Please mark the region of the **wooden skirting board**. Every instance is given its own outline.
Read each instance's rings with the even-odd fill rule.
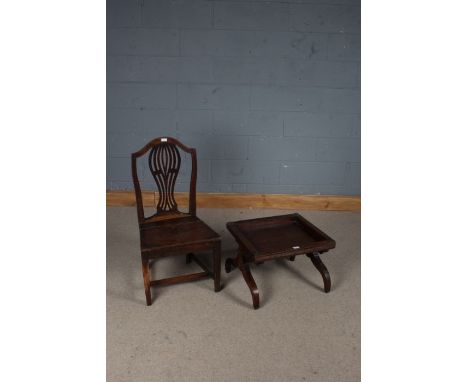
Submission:
[[[197,207],[202,208],[263,208],[297,210],[316,210],[339,211],[360,211],[360,197],[356,196],[336,196],[314,195],[278,194],[229,193],[197,193]],[[107,191],[107,206],[135,206],[135,196],[133,191]],[[158,193],[142,191],[143,202],[145,206],[154,206],[158,199]],[[175,193],[175,197],[177,202],[180,207],[187,207],[188,203],[188,193]]]

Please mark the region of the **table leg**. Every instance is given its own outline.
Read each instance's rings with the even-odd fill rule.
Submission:
[[[259,308],[259,294],[257,286],[253,277],[251,273],[249,265],[245,261],[243,255],[240,250],[235,258],[227,258],[225,262],[225,269],[226,273],[230,273],[233,268],[239,268],[248,287],[250,291],[252,298],[254,310]]]
[[[217,292],[221,290],[220,280],[221,266],[221,242],[219,241],[214,245],[213,254],[213,266],[214,284],[214,288],[215,292]]]
[[[321,260],[319,256],[319,253],[315,252],[311,254],[307,254],[307,255],[311,260],[313,264],[316,268],[321,274],[323,279],[324,285],[324,289],[325,293],[329,293],[331,286],[331,280],[330,275],[327,269]]]
[[[230,273],[232,269],[236,268],[237,266],[237,258],[227,258],[225,262],[225,269],[226,273]]]
[[[253,305],[254,309],[259,309],[259,292],[257,286],[253,277],[251,273],[249,265],[245,263],[243,255],[241,252],[239,252],[236,261],[238,267],[242,273],[244,279],[250,291],[252,298]]]

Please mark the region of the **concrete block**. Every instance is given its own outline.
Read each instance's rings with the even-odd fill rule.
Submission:
[[[358,88],[361,88],[361,63],[359,63],[359,67],[357,77],[357,83]]]
[[[319,113],[295,112],[283,113],[284,123],[284,136],[299,137],[297,136],[322,137],[351,137],[359,135],[360,120],[360,116],[356,114],[341,114]]]
[[[360,61],[361,49],[361,34],[328,34],[328,59],[332,60],[355,61]]]
[[[300,161],[312,161],[316,160],[317,151],[316,146],[316,139],[303,137],[299,138],[277,137],[249,137],[249,151],[248,156],[249,160],[277,160]]]
[[[346,175],[345,180],[346,194],[351,195],[361,195],[361,163],[348,163],[346,167]]]
[[[212,5],[210,1],[196,0],[145,0],[142,10],[142,21],[144,26],[151,26],[165,28],[210,28],[212,23]]]
[[[257,29],[262,30],[267,29],[282,30],[288,30],[289,8],[288,4],[278,3],[243,3],[215,2],[214,11],[214,27],[222,29]]]
[[[321,4],[325,4],[356,5],[360,5],[360,0],[291,0],[287,1],[283,0],[225,0],[233,3],[237,2],[242,3],[250,3],[248,2],[257,3],[302,3]]]
[[[134,186],[132,181],[120,181],[116,180],[111,182],[112,187],[112,191],[130,191],[134,194]],[[157,192],[156,186],[154,182],[148,182],[140,180],[140,186],[142,191]],[[147,217],[148,216],[156,211],[150,207],[145,207],[145,212]],[[132,207],[135,208],[135,219],[137,219],[136,211],[136,207]]]
[[[219,191],[219,185],[211,183],[212,182],[198,182],[197,180],[196,189],[197,193],[208,192],[232,192],[230,191]],[[178,192],[189,192],[190,188],[190,184],[185,182],[183,183],[176,183],[175,191]],[[188,206],[182,209],[179,205],[179,210],[183,212],[188,212]],[[227,188],[232,185],[222,185],[226,187]]]
[[[254,43],[252,40],[253,32],[247,31],[235,31],[213,30],[181,30],[181,54],[185,56],[250,56],[249,52],[254,48]]]
[[[108,58],[108,81],[115,81],[159,82],[212,82],[212,75],[211,62],[210,58],[200,57],[159,57],[137,56],[112,56]]]
[[[360,113],[360,89],[323,89],[322,94],[322,102],[320,110],[327,112],[352,113]]]
[[[292,30],[313,32],[336,33],[360,33],[360,6],[338,5],[306,4],[290,4],[290,26]]]
[[[360,137],[361,135],[361,115],[358,115],[356,116],[357,120],[356,124],[353,125],[353,131],[352,135],[355,137]]]
[[[229,83],[246,84],[255,83],[268,84],[270,79],[269,74],[270,71],[268,67],[273,65],[269,59],[261,58],[245,58],[217,57],[213,59],[213,76],[215,81],[219,83]]]
[[[240,136],[219,136],[211,135],[189,134],[183,134],[178,135],[179,140],[190,147],[196,148],[198,158],[205,159],[247,159],[248,141],[248,137]]]
[[[133,189],[130,174],[130,154],[156,136],[174,136],[187,145],[197,149],[199,164],[198,191],[203,192],[250,192],[316,194],[356,194],[360,192],[360,9],[358,0],[241,0],[218,1],[196,0],[117,0],[108,3],[107,65],[108,89],[107,143],[108,167],[107,186],[116,189]],[[190,171],[186,166],[188,160],[184,154],[183,164],[176,188],[187,191]],[[151,175],[143,172],[142,186],[155,189]]]
[[[316,147],[317,153],[317,160],[329,162],[360,162],[360,139],[354,138],[318,138]]]
[[[137,151],[143,147],[147,143],[152,139],[146,134],[139,134],[132,132],[130,133],[108,133],[106,141],[107,147],[107,155],[114,157],[124,157],[129,159],[132,153]]]
[[[178,135],[186,133],[193,134],[199,134],[205,136],[213,133],[213,121],[212,112],[208,110],[178,110],[176,113],[176,130]]]
[[[361,0],[314,0],[299,0],[299,2],[304,3],[310,3],[308,2],[315,3],[323,3],[330,4],[345,5],[349,5],[360,6],[361,2]]]
[[[177,56],[179,53],[179,31],[174,29],[130,28],[122,28],[118,29],[111,29],[107,31],[107,50],[108,54],[121,55],[140,55]]]
[[[213,114],[214,122],[213,122],[215,134],[224,135],[249,135],[272,136],[282,136],[283,132],[283,121],[280,113],[273,112],[251,111],[253,112],[243,111],[239,112],[221,111],[214,111]]]
[[[307,111],[316,112],[320,110],[323,102],[324,89],[316,88],[306,88],[279,86],[252,86],[251,103],[251,110],[258,110],[283,111]]]
[[[255,44],[252,51],[254,56],[263,57],[276,57],[299,58],[310,60],[319,60],[326,59],[327,43],[327,39],[325,34],[294,32],[260,31],[255,31],[253,40]]]
[[[279,169],[278,162],[268,161],[231,160],[212,160],[212,178],[215,183],[240,183],[244,184],[253,183],[277,184],[279,180]]]
[[[168,109],[175,108],[176,102],[176,85],[170,84],[152,84],[130,83],[109,83],[107,95],[108,106],[113,107],[142,108],[153,108]]]
[[[244,58],[218,57],[213,59],[213,72],[214,80],[219,83],[239,83],[254,84],[277,85],[335,87],[339,88],[346,87],[356,87],[357,85],[359,67],[358,63],[352,62],[343,62],[313,61],[295,58],[273,58],[255,57]]]
[[[146,109],[142,110],[138,109],[122,109],[116,108],[107,110],[107,132],[114,132],[140,133],[146,133],[155,135],[159,134],[164,135],[174,135],[176,130],[176,116],[174,110],[158,110]]]
[[[264,57],[276,57],[299,58],[310,60],[319,60],[326,59],[327,42],[326,35],[314,33],[290,32],[262,31],[255,32],[256,44],[255,51],[257,56]]]
[[[191,30],[189,31],[181,31],[181,49],[182,55],[195,56],[240,57],[281,57],[302,58],[312,60],[322,60],[327,58],[327,34],[322,34],[293,32],[228,30]]]
[[[289,59],[283,59],[280,73],[275,76],[279,79],[276,83],[281,84],[285,84],[295,86],[316,86],[334,88],[357,87],[358,74],[359,68],[358,64],[353,62],[339,62],[321,61],[311,62],[307,60]]]
[[[315,190],[314,194],[317,195],[350,195],[345,186],[343,185],[318,185],[314,186]]]
[[[121,181],[128,182],[132,189],[133,189],[131,170],[131,161],[130,157],[107,157],[106,164],[106,175],[107,179],[111,181],[111,187],[114,187],[114,181]],[[141,163],[138,163],[138,175],[142,180],[145,174],[145,170]]]
[[[129,181],[112,181],[114,182],[110,182],[111,186],[108,190],[113,191],[133,191],[133,184]]]
[[[208,109],[215,110],[219,109],[228,110],[241,110],[249,107],[249,86],[217,85],[192,85],[182,84],[177,87],[178,96],[177,103],[178,107],[184,109]]]
[[[305,162],[299,163],[289,162],[281,163],[280,184],[287,185],[344,185],[345,177],[345,163],[323,162]]]
[[[107,0],[107,6],[106,11],[107,27],[119,27],[136,26],[140,25],[140,11],[139,0]]]

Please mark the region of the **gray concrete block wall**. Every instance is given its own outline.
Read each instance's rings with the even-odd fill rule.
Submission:
[[[240,192],[360,195],[360,4],[359,0],[107,0],[107,188],[111,190],[132,190],[129,155],[156,136],[172,136],[197,149],[199,170],[197,190],[201,192]],[[184,155],[177,190],[186,190],[190,171],[189,160]],[[154,188],[150,173],[142,162],[138,168],[144,188]]]

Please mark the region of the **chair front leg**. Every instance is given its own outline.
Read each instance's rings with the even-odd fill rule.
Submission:
[[[144,258],[142,258],[142,268],[144,284],[146,298],[146,302],[149,307],[152,303],[151,293],[150,284],[150,270],[149,263],[148,259]]]
[[[215,292],[217,292],[221,290],[220,280],[221,270],[221,243],[222,242],[218,241],[214,244],[213,253],[213,268],[214,284],[214,288]]]

